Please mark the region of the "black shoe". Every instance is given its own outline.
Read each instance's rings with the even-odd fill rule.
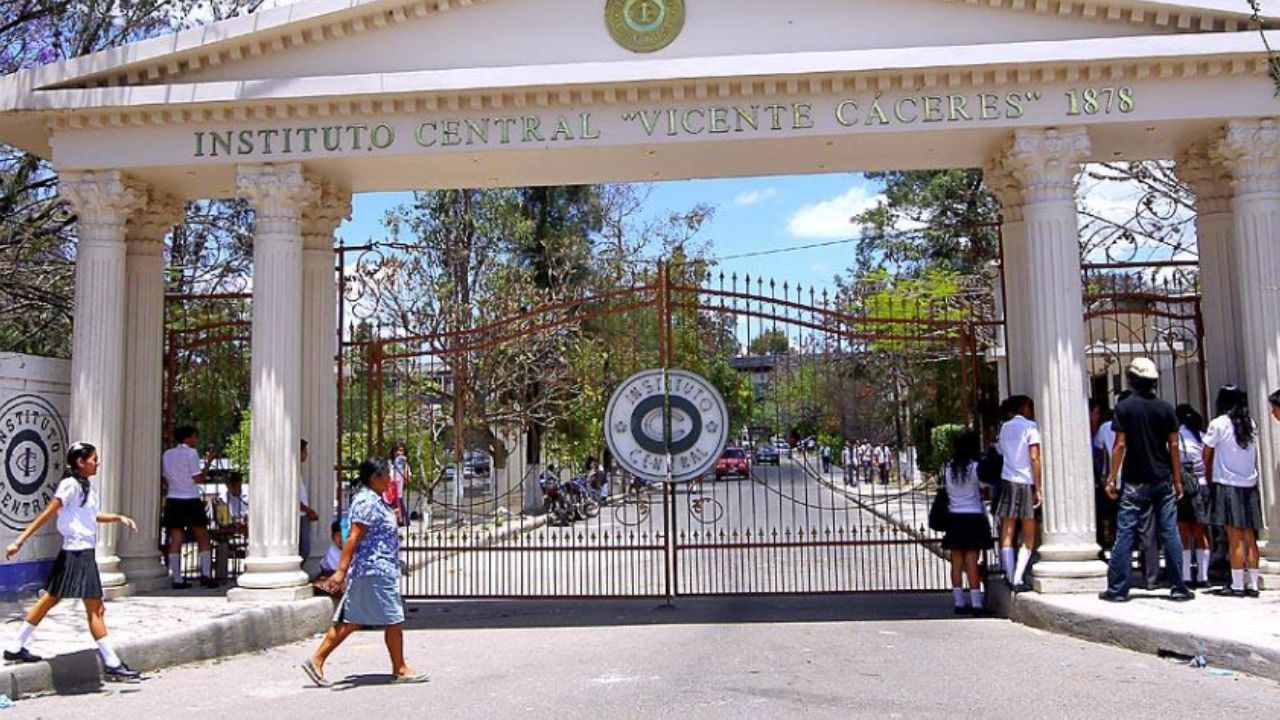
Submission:
[[[171,585],[172,589],[177,590],[186,590],[191,588],[192,586],[189,582],[184,579],[180,580],[172,581]]]
[[[1175,589],[1171,591],[1170,599],[1175,602],[1182,602],[1189,601],[1195,598],[1195,593],[1188,589]]]
[[[985,607],[974,607],[970,609],[970,613],[973,617],[977,618],[986,617],[990,615],[990,611]]]
[[[22,648],[21,650],[15,653],[7,650],[3,652],[3,659],[8,662],[15,663],[34,663],[43,661],[43,658],[35,655],[26,648]]]
[[[1209,586],[1206,581],[1191,581],[1186,583],[1188,588],[1194,590],[1201,590],[1206,588]]]
[[[199,581],[201,587],[210,589],[217,588],[221,585],[218,580],[206,576],[202,576]]]
[[[1033,587],[1029,583],[1024,582],[1012,585],[1011,590],[1014,593],[1022,593],[1029,592],[1033,591]]]
[[[958,606],[953,608],[953,614],[957,616],[966,616],[972,614],[971,609],[966,606]]]
[[[1245,597],[1244,590],[1236,590],[1228,585],[1224,585],[1211,593],[1218,596],[1241,598]]]
[[[1098,598],[1103,601],[1115,603],[1126,603],[1130,599],[1128,595],[1120,595],[1112,593],[1109,591],[1104,591],[1098,594]]]
[[[1260,598],[1260,591],[1255,588],[1246,588],[1243,593],[1245,597],[1255,599]]]
[[[122,662],[120,665],[113,667],[106,667],[103,671],[104,679],[109,682],[139,682],[142,678],[142,674],[132,669]]]

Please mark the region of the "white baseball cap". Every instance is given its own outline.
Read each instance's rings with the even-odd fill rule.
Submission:
[[[1127,372],[1136,377],[1149,380],[1159,380],[1159,372],[1154,362],[1148,358],[1144,357],[1139,357],[1132,360],[1128,366]]]

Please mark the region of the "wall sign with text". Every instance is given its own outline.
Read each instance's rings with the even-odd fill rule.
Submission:
[[[19,395],[11,398],[0,407],[0,524],[14,530],[23,530],[50,502],[63,472],[67,433],[61,417],[50,403],[37,395]]]

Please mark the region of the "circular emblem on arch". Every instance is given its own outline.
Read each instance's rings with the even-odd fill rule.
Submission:
[[[604,425],[607,443],[615,459],[624,470],[647,480],[667,481],[668,453],[670,458],[671,481],[685,482],[698,478],[711,470],[727,444],[729,432],[729,420],[727,407],[719,391],[703,377],[687,371],[654,369],[637,373],[622,383],[614,392],[607,407]],[[670,429],[669,443],[667,438],[668,412]]]
[[[36,395],[18,395],[0,406],[0,524],[14,530],[23,530],[47,505],[52,498],[62,473],[66,448],[66,430],[60,415],[49,402]]]
[[[675,40],[683,28],[685,20],[685,0],[606,0],[606,23],[610,34],[618,44],[627,49],[639,53],[649,53],[662,49]]]

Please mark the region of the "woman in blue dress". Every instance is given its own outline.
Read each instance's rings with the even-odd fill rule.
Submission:
[[[317,686],[328,687],[333,684],[324,676],[324,665],[331,653],[354,632],[364,627],[383,627],[395,683],[421,683],[428,679],[427,675],[412,668],[405,662],[403,648],[404,605],[399,590],[399,539],[395,511],[383,501],[382,496],[391,481],[390,466],[386,460],[378,458],[364,461],[359,468],[355,493],[349,509],[350,529],[337,570],[329,580],[330,588],[344,591],[334,617],[334,623],[311,658],[302,664],[302,669]]]

